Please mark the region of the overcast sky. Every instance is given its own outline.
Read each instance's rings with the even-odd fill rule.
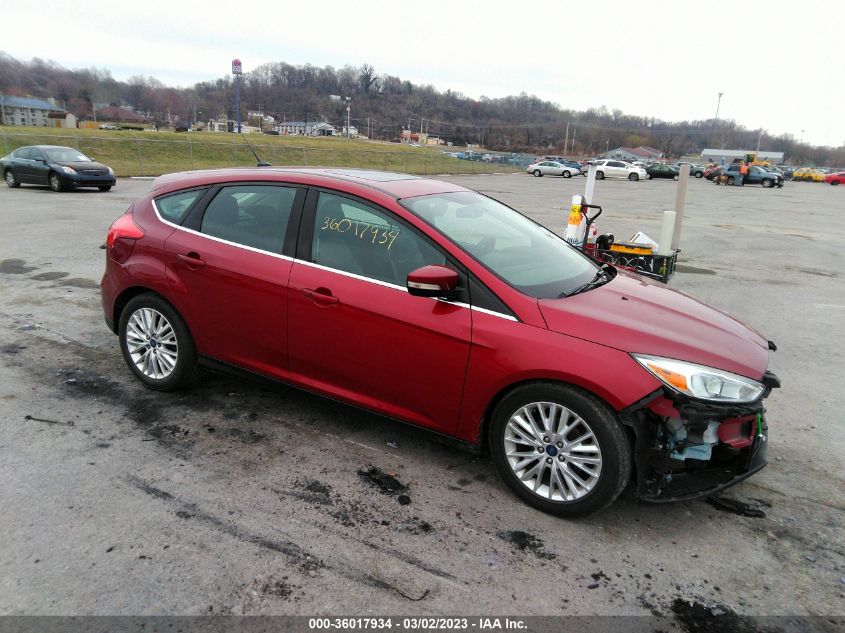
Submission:
[[[51,59],[69,68],[97,66],[110,69],[116,79],[149,74],[170,85],[187,86],[228,73],[232,57],[242,58],[245,72],[269,61],[339,67],[369,63],[378,71],[472,96],[500,97],[524,91],[573,109],[604,106],[630,113],[676,121],[712,118],[719,92],[723,92],[719,119],[733,119],[751,129],[762,127],[774,134],[789,133],[814,145],[845,145],[845,74],[842,69],[845,2],[781,1],[711,3],[695,1],[653,3],[644,1],[521,2],[437,0],[411,3],[368,0],[307,2],[233,3],[228,11],[211,2],[145,2],[132,7],[90,0],[83,6],[61,0],[51,3],[46,14],[44,5],[25,5],[7,0],[1,49],[15,57]]]

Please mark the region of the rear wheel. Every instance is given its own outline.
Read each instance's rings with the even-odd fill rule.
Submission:
[[[542,174],[541,170],[537,169],[536,169],[533,171],[533,175],[536,177],[542,177],[543,174]]]
[[[679,179],[679,174],[678,176],[677,174],[673,176],[673,180],[678,181]]]
[[[51,190],[55,192],[61,192],[64,188],[60,179],[57,173],[51,172],[48,177],[48,183]]]
[[[632,174],[629,174],[628,179],[631,181],[637,181],[640,179],[639,178],[638,174],[634,173],[630,173]]]
[[[20,187],[20,183],[16,179],[15,175],[11,169],[7,169],[5,172],[4,177],[6,183],[9,188],[16,188]]]
[[[614,501],[628,483],[631,472],[631,452],[627,436],[610,408],[592,395],[569,385],[545,383],[536,383],[517,388],[504,398],[493,411],[489,437],[492,458],[500,475],[517,496],[530,505],[542,511],[560,516],[579,516],[602,509]]]
[[[733,177],[729,177],[727,181],[727,184],[730,185],[734,185],[735,183],[735,178]]]
[[[831,183],[829,183],[833,186],[836,186],[840,184],[841,183],[837,180],[831,180]]]
[[[119,326],[119,338],[124,359],[132,372],[149,388],[164,391],[173,391],[187,386],[194,380],[197,370],[197,357],[194,343],[186,324],[176,310],[160,296],[152,293],[144,293],[130,300],[122,311]]]
[[[601,180],[605,179],[605,176],[603,171],[597,171],[596,174],[596,178],[597,180]]]
[[[695,177],[697,178],[701,178],[704,176],[703,172],[699,171],[695,173]]]

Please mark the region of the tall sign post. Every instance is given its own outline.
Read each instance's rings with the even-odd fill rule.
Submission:
[[[232,62],[232,73],[235,77],[236,99],[237,121],[237,131],[239,135],[242,131],[241,124],[240,95],[239,87],[240,85],[240,77],[242,74],[242,62],[238,59],[234,59]]]

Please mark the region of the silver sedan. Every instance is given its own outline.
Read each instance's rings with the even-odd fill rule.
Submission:
[[[571,167],[555,161],[543,161],[532,164],[527,167],[526,171],[532,174],[536,177],[541,177],[545,175],[550,175],[561,176],[569,178],[580,173],[580,169],[576,167]]]

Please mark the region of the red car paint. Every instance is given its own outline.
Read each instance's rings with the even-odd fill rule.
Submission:
[[[835,172],[837,173],[832,173],[825,176],[825,182],[829,184],[834,185],[845,184],[845,172]]]
[[[618,412],[656,391],[662,384],[629,356],[634,351],[695,362],[762,380],[768,357],[766,340],[737,321],[678,292],[624,273],[605,285],[569,298],[539,301],[511,287],[397,202],[401,198],[437,193],[468,191],[457,185],[425,179],[373,180],[364,172],[318,169],[271,169],[221,170],[173,174],[157,179],[150,194],[133,205],[132,220],[144,237],[126,239],[135,244],[123,262],[109,253],[101,286],[104,313],[113,330],[126,299],[141,289],[150,289],[166,298],[184,318],[201,355],[477,444],[487,411],[498,395],[518,383],[540,380],[568,382],[589,390]],[[359,197],[414,226],[467,269],[509,308],[510,314],[409,294],[405,288],[362,278],[292,257],[276,255],[217,240],[162,221],[153,207],[153,199],[177,190],[212,184],[258,181],[317,188]]]

